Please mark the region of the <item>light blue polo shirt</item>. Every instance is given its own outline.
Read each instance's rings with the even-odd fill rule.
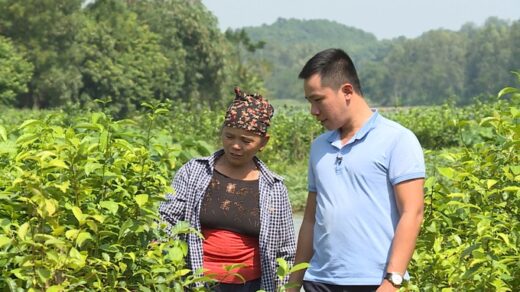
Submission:
[[[316,138],[311,147],[308,180],[308,191],[317,193],[317,200],[313,241],[314,253],[304,278],[305,280],[340,285],[380,285],[385,273],[391,246],[399,215],[396,205],[393,186],[407,180],[425,177],[425,167],[422,149],[415,135],[409,130],[398,124],[383,117],[375,110],[370,118],[348,143],[342,146],[339,131],[329,131]],[[411,196],[420,194],[407,194]]]

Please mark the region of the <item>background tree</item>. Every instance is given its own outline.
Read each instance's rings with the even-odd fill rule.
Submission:
[[[259,50],[263,49],[266,43],[263,41],[253,42],[244,29],[234,30],[228,29],[225,33],[226,40],[228,40],[230,44],[231,68],[230,82],[240,87],[249,92],[257,92],[265,96],[270,96],[270,94],[265,87],[261,74],[267,72],[266,63],[259,60],[246,59],[244,55],[247,54],[253,54]]]
[[[254,60],[270,64],[270,70],[265,72],[261,77],[265,80],[266,86],[273,96],[279,99],[302,99],[302,91],[301,84],[297,78],[297,74],[307,60],[314,54],[320,50],[332,47],[339,47],[347,50],[358,59],[362,56],[372,56],[372,45],[377,45],[377,40],[374,35],[355,28],[349,27],[335,22],[324,20],[310,20],[306,21],[300,20],[279,18],[274,24],[257,27],[246,27],[245,29],[252,42],[265,41],[265,48],[256,52],[245,55],[248,60]]]
[[[519,69],[519,61],[518,48],[514,49],[512,45],[514,40],[511,36],[512,29],[518,26],[514,26],[510,27],[508,23],[497,18],[489,18],[481,29],[473,33],[468,45],[471,50],[468,50],[468,64],[466,69],[467,73],[466,96],[473,96],[483,94],[495,94],[503,87],[508,84],[513,84],[515,80],[510,72]],[[516,55],[513,55],[513,50],[516,50]]]
[[[365,94],[372,100],[377,100],[378,104],[388,106],[440,104],[448,98],[456,99],[464,94],[464,90],[466,55],[467,40],[455,32],[444,30],[434,30],[426,33],[416,39],[409,39],[401,38],[394,41],[390,50],[380,60],[369,62],[365,65],[366,71],[362,76],[362,80],[369,80]]]
[[[227,77],[224,72],[226,54],[225,45],[225,40],[217,25],[217,20],[205,7],[199,0],[151,0],[149,1],[127,1],[130,8],[138,14],[138,21],[147,25],[151,31],[159,35],[162,52],[172,62],[169,69],[172,90],[172,94],[183,100],[193,100],[197,101],[206,100],[212,101],[220,100],[226,90],[223,86]]]
[[[82,46],[85,50],[85,56],[81,70],[84,82],[84,86],[81,90],[82,103],[97,98],[109,98],[119,114],[123,115],[136,108],[144,101],[160,100],[170,95],[169,88],[170,77],[167,70],[170,66],[170,60],[162,54],[159,42],[159,37],[137,21],[137,15],[128,9],[124,2],[116,0],[100,0],[88,7],[86,13],[89,18],[88,24],[82,32],[81,37]]]
[[[9,105],[13,105],[16,95],[26,93],[28,89],[27,85],[32,76],[33,68],[32,64],[25,60],[24,56],[18,52],[16,50],[11,41],[7,38],[0,36],[0,104]]]
[[[35,108],[60,105],[68,101],[75,101],[78,97],[78,90],[82,85],[81,76],[77,67],[79,47],[75,41],[84,19],[81,13],[82,0],[28,0],[24,1],[10,0],[1,0],[0,5],[0,34],[8,37],[26,54],[27,58],[34,66],[34,72],[27,94],[18,95],[18,106],[31,106]]]
[[[389,40],[378,40],[371,34],[334,22],[322,20],[308,20],[280,19],[271,25],[244,28],[253,41],[265,40],[267,48],[247,57],[256,60],[262,60],[271,64],[271,71],[261,74],[268,88],[277,98],[302,99],[301,83],[297,76],[305,61],[322,49],[333,47],[344,49],[351,55],[357,65],[364,92],[374,106],[401,106],[441,104],[449,100],[461,104],[471,103],[476,95],[490,96],[495,94],[502,87],[513,82],[510,72],[519,70],[520,64],[518,21],[510,22],[491,17],[481,28],[470,23],[461,27],[460,31],[433,30],[413,39],[402,37]]]

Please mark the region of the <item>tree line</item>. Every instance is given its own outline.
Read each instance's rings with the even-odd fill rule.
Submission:
[[[242,84],[255,88],[262,88],[262,83],[250,72],[240,73],[236,49],[256,44],[247,42],[247,38],[239,32],[222,33],[218,28],[216,19],[202,4],[200,0],[153,0],[147,1],[125,0],[99,0],[95,1],[73,0],[1,0],[0,5],[0,103],[18,107],[45,108],[78,104],[84,106],[92,105],[94,99],[110,100],[117,113],[125,114],[139,107],[142,102],[161,101],[169,99],[214,103],[232,95],[233,85]]]
[[[506,21],[491,16],[481,27],[471,23],[464,24],[459,31],[440,29],[428,31],[416,38],[401,37],[388,40],[378,40],[373,34],[335,22],[324,20],[313,20],[279,19],[274,24],[245,28],[251,39],[266,41],[266,48],[248,57],[259,63],[268,62],[271,66],[271,71],[263,76],[266,81],[266,86],[277,98],[303,99],[301,81],[296,79],[297,74],[307,60],[318,51],[326,48],[337,47],[345,49],[353,58],[357,65],[365,95],[375,105],[388,106],[427,105],[442,104],[448,101],[463,104],[471,104],[476,96],[495,95],[502,87],[515,82],[514,75],[510,72],[520,70],[520,20]]]
[[[142,103],[172,100],[221,105],[232,96],[232,88],[238,84],[247,90],[260,92],[272,99],[301,99],[302,92],[301,83],[296,77],[304,62],[319,50],[330,47],[341,47],[348,51],[358,65],[365,94],[376,105],[420,105],[445,103],[447,98],[461,104],[469,104],[475,95],[493,94],[504,85],[514,83],[511,71],[520,69],[520,21],[510,22],[491,17],[481,28],[468,23],[458,31],[434,30],[414,39],[400,38],[389,40],[379,40],[372,34],[333,22],[322,20],[279,20],[273,24],[223,32],[218,29],[217,19],[205,7],[200,0],[66,0],[0,0],[0,105],[30,108],[45,108],[66,106],[97,107],[97,101],[108,102],[113,112],[123,116],[139,108]]]

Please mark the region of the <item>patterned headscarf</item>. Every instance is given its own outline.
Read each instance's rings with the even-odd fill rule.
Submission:
[[[275,109],[260,95],[255,94],[253,95],[243,93],[237,86],[234,91],[236,96],[234,100],[227,110],[224,122],[224,126],[243,129],[254,133],[261,136],[266,136],[269,125]]]

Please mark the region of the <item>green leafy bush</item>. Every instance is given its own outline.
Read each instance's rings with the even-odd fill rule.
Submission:
[[[415,290],[426,291],[513,291],[520,286],[520,186],[520,130],[519,126],[520,114],[520,89],[506,88],[499,95],[511,94],[506,106],[500,106],[488,117],[481,119],[477,125],[473,123],[474,127],[491,134],[486,140],[468,147],[456,148],[427,153],[431,173],[426,182],[426,201],[425,220],[411,267],[414,278],[412,282]]]
[[[163,144],[151,135],[154,121],[164,111],[150,106],[152,112],[146,116],[143,130],[132,120],[114,121],[103,113],[84,114],[77,118],[59,113],[51,114],[42,119],[28,119],[16,128],[2,126],[0,133],[0,231],[0,289],[57,291],[70,290],[86,290],[179,291],[196,280],[209,280],[193,277],[185,267],[186,243],[164,234],[159,224],[156,208],[166,191],[177,159],[184,150],[177,144],[169,143]],[[180,225],[174,230],[178,233],[192,232],[191,228]],[[158,238],[165,239],[157,243]]]

